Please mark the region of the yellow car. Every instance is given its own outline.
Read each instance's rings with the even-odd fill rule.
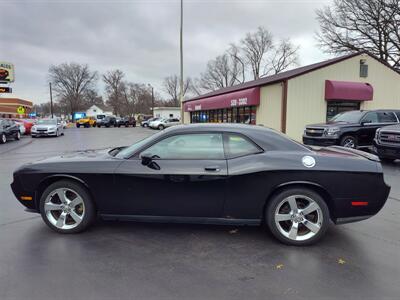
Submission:
[[[76,127],[78,127],[78,128],[82,126],[87,128],[91,127],[95,127],[96,125],[96,119],[93,117],[85,117],[76,121]]]

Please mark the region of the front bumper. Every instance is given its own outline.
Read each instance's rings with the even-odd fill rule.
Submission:
[[[375,139],[373,143],[372,152],[381,158],[400,159],[400,146],[391,145],[381,144]]]
[[[57,135],[56,131],[39,132],[37,132],[37,131],[35,132],[31,132],[31,136],[37,137],[50,136],[55,136]]]
[[[28,209],[37,212],[36,200],[36,193],[34,192],[26,191],[23,187],[18,177],[14,177],[14,179],[10,186],[15,196],[20,203]],[[31,200],[24,200],[24,197],[28,197],[27,196],[31,197]]]
[[[333,138],[324,136],[320,137],[312,137],[303,135],[303,144],[307,145],[318,146],[326,146],[339,145],[339,138]]]

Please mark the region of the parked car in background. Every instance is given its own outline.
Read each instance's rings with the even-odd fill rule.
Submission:
[[[20,132],[21,135],[24,135],[26,133],[26,129],[24,123],[22,119],[21,120],[17,119],[13,119],[14,122],[18,125]]]
[[[376,156],[359,150],[336,147],[309,149],[274,130],[263,127],[238,124],[193,124],[169,128],[127,147],[120,147],[108,150],[84,152],[44,159],[24,166],[14,172],[11,187],[17,199],[27,208],[41,214],[44,221],[50,228],[59,233],[76,233],[86,229],[100,216],[107,219],[119,219],[145,221],[180,222],[260,226],[266,224],[275,237],[285,244],[302,246],[315,243],[325,235],[331,222],[341,224],[367,219],[378,213],[386,202],[390,189],[385,183],[381,164]],[[160,195],[173,195],[168,201]]]
[[[21,137],[21,135],[18,124],[16,124],[13,120],[9,119],[0,119],[0,144],[4,144],[5,143],[10,139],[19,140]]]
[[[117,126],[117,122],[116,117],[112,116],[105,116],[105,117],[99,120],[97,120],[96,124],[98,128],[102,127],[102,126],[106,127],[110,127],[112,126],[116,127]]]
[[[124,118],[119,118],[117,121],[117,126],[119,127],[123,126],[127,127],[131,126],[136,127],[136,121],[134,117],[122,117]]]
[[[400,158],[400,124],[396,125],[386,126],[381,128],[377,130],[374,141],[373,152],[383,160],[390,161],[390,162]]]
[[[11,120],[13,120],[18,123],[18,124],[22,122],[24,127],[25,127],[25,133],[20,133],[23,134],[30,135],[31,129],[35,122],[35,120],[29,119],[15,119],[15,118]]]
[[[157,120],[149,122],[149,127],[155,129],[162,130],[168,127],[169,127],[180,124],[180,120],[176,118],[162,118]]]
[[[96,118],[94,117],[85,117],[76,121],[76,127],[78,128],[82,126],[86,128],[93,127],[97,126],[96,125]]]
[[[32,127],[31,132],[31,137],[33,138],[47,136],[52,136],[57,137],[61,135],[64,135],[64,129],[62,123],[61,125],[61,121],[56,118],[50,118],[48,119],[42,119],[38,120],[36,124]]]
[[[153,118],[150,118],[145,120],[141,122],[141,126],[144,127],[149,127],[149,123],[153,121],[159,120],[161,118],[156,118],[157,117]]]
[[[399,124],[400,116],[400,110],[375,110],[371,111],[355,110],[341,113],[335,116],[329,121],[326,123],[307,125],[304,131],[303,138],[303,143],[307,145],[325,146],[336,145],[351,148],[359,148],[372,146],[375,135],[377,129],[388,125]]]

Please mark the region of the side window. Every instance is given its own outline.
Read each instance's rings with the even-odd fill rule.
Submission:
[[[231,158],[252,154],[259,153],[262,151],[259,147],[249,140],[240,135],[234,134],[226,134],[225,137],[225,150],[227,157],[227,158]]]
[[[395,116],[393,112],[378,112],[378,118],[380,123],[393,123],[397,122],[396,116]]]
[[[379,123],[378,116],[379,115],[375,112],[370,112],[366,114],[362,120],[362,122],[369,123]]]
[[[155,158],[164,159],[224,159],[224,152],[222,138],[222,134],[218,133],[206,133],[204,134],[185,134],[168,137],[144,150],[141,154],[145,154]]]

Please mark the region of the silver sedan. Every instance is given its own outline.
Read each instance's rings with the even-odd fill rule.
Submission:
[[[38,120],[38,122],[33,126],[31,130],[31,134],[32,138],[36,137],[47,136],[53,136],[57,137],[61,135],[64,135],[64,129],[62,124],[60,120],[53,118],[55,119],[44,119]]]

